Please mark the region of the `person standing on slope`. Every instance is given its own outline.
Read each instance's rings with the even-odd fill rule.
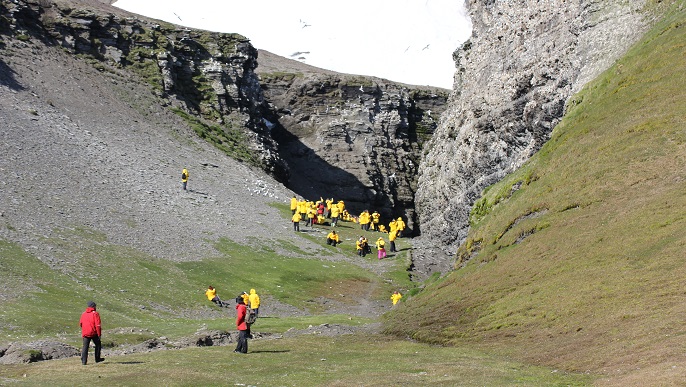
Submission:
[[[300,231],[299,226],[301,220],[301,216],[299,212],[295,212],[297,213],[293,214],[292,219],[293,227],[294,231],[298,232]]]
[[[290,208],[292,212],[292,214],[293,216],[296,212],[298,204],[298,201],[295,195],[291,199],[290,204]]]
[[[181,178],[182,183],[182,187],[184,191],[187,190],[187,184],[189,176],[188,170],[185,167],[182,171],[182,176],[181,174],[182,180]]]
[[[250,289],[250,290],[249,298],[250,308],[254,310],[256,317],[259,315],[260,298],[255,289]]]
[[[378,251],[378,259],[380,260],[387,257],[386,256],[385,243],[383,239],[383,238],[380,237],[376,242],[376,246]]]
[[[394,229],[389,233],[389,240],[390,248],[390,252],[397,252],[395,241],[397,237],[397,231],[398,230]]]
[[[248,350],[248,331],[249,327],[245,320],[247,313],[247,309],[242,296],[238,296],[236,299],[236,309],[237,313],[236,320],[236,327],[239,332],[239,336],[237,342],[237,346],[234,352],[237,353],[247,354]]]
[[[90,346],[90,342],[93,341],[95,348],[95,362],[98,363],[104,361],[105,359],[101,357],[101,321],[99,313],[96,310],[96,303],[92,301],[88,301],[86,310],[81,316],[79,324],[82,331],[83,344],[81,354],[81,360],[83,365],[87,365],[88,355],[88,351]]]

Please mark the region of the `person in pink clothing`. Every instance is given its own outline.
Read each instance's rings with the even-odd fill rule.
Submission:
[[[92,301],[88,301],[86,310],[81,316],[80,321],[80,325],[82,332],[83,343],[81,355],[82,364],[86,366],[88,358],[88,351],[90,346],[90,342],[93,341],[95,348],[95,362],[98,363],[104,361],[105,359],[101,357],[101,321],[99,313],[96,310],[96,303]]]
[[[380,237],[376,242],[376,246],[378,251],[378,259],[380,260],[387,257],[386,256],[385,243],[383,239],[383,238]]]

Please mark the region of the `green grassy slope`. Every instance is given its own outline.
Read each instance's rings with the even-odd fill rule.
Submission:
[[[218,309],[204,295],[207,285],[214,284],[223,299],[231,300],[242,291],[256,288],[266,303],[271,299],[314,313],[327,313],[327,309],[314,299],[318,296],[335,300],[355,300],[360,291],[375,299],[384,299],[392,290],[381,277],[350,263],[342,262],[328,265],[315,257],[281,255],[265,247],[242,246],[226,240],[217,241],[217,256],[194,262],[177,262],[153,258],[133,249],[102,243],[102,236],[84,229],[63,231],[61,239],[45,243],[58,244],[65,251],[72,251],[69,261],[62,261],[54,269],[12,244],[0,241],[0,284],[13,296],[0,300],[0,342],[45,338],[67,339],[71,343],[78,341],[78,318],[87,300],[95,299],[106,315],[106,329],[133,327],[149,330],[158,335],[177,337],[192,335],[200,326],[226,330],[230,325],[224,313],[232,314],[231,309],[219,314],[211,312]],[[111,335],[107,338],[117,344],[124,342]],[[351,322],[346,316],[328,320]],[[284,323],[286,328],[299,325],[290,320]],[[274,332],[282,329],[275,325]]]
[[[435,343],[475,342],[508,352],[526,360],[571,369],[625,375],[636,368],[665,367],[667,378],[672,365],[686,360],[686,286],[686,129],[686,8],[680,0],[629,53],[572,99],[566,115],[549,142],[523,168],[487,190],[473,209],[471,234],[457,253],[463,266],[388,317],[386,331]]]

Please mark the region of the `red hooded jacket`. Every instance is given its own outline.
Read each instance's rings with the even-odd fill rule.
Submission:
[[[101,336],[101,320],[98,312],[92,307],[88,307],[82,315],[80,319],[80,325],[82,329],[82,337],[90,337]]]
[[[246,321],[245,323],[245,319],[247,312],[246,305],[242,303],[238,303],[236,306],[237,313],[236,324],[237,330],[247,330],[248,328]]]

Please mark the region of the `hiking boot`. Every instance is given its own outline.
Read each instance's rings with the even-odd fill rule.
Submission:
[[[97,363],[104,362],[105,360],[105,358],[98,358],[100,359],[96,359],[95,362]]]

